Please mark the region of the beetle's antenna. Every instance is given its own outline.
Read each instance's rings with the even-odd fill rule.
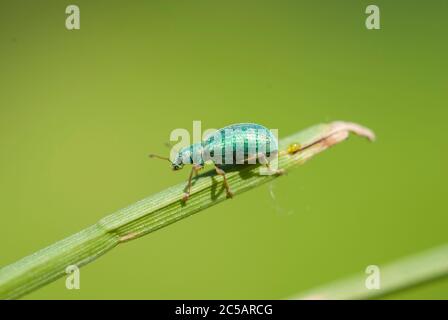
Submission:
[[[156,158],[169,161],[171,164],[171,160],[169,158],[153,154],[151,154],[147,155],[151,158]]]

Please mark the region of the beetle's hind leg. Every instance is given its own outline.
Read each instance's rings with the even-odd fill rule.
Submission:
[[[226,190],[227,197],[233,198],[233,193],[230,189],[230,187],[227,180],[225,172],[222,169],[215,165],[215,169],[217,174],[223,177],[223,180],[224,186]]]
[[[271,174],[282,175],[286,172],[285,171],[284,169],[272,169],[270,166],[269,162],[265,164],[265,165],[267,169]]]
[[[269,173],[270,174],[282,175],[286,172],[285,171],[284,169],[272,169],[269,162],[264,154],[260,154],[258,157],[259,161],[262,165],[266,166],[267,170]]]

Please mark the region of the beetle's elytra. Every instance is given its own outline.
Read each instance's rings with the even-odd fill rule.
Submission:
[[[278,154],[278,141],[271,131],[262,125],[250,123],[242,123],[230,125],[218,130],[212,135],[203,141],[191,145],[181,149],[173,160],[161,156],[151,155],[149,156],[159,158],[170,161],[173,170],[181,170],[185,164],[191,164],[192,168],[185,191],[183,199],[185,201],[189,198],[190,194],[193,174],[197,174],[198,171],[203,168],[205,163],[208,161],[213,163],[217,174],[222,176],[227,196],[232,198],[233,194],[228,183],[225,173],[222,168],[222,165],[228,165],[232,164],[241,165],[259,163],[266,165],[269,169],[269,160]],[[283,170],[276,170],[272,173],[281,174]]]

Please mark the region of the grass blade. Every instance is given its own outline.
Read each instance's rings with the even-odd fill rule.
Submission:
[[[381,297],[394,292],[447,276],[448,274],[448,245],[444,245],[409,257],[403,258],[395,262],[383,266],[379,266],[380,274],[380,289],[369,289],[364,285],[368,274],[359,274],[309,291],[292,298],[293,299],[330,299],[334,300],[351,299],[368,299]]]
[[[18,298],[65,275],[66,266],[75,265],[80,267],[94,260],[114,247],[119,244],[145,235],[207,208],[227,199],[222,186],[221,177],[217,177],[213,172],[207,172],[199,176],[195,181],[190,198],[186,204],[181,201],[185,184],[182,183],[155,194],[102,219],[94,225],[78,233],[5,267],[0,270],[0,299],[11,299]],[[279,167],[288,170],[298,166],[315,155],[346,139],[351,131],[371,140],[375,139],[373,133],[369,130],[356,124],[343,122],[334,122],[329,124],[321,124],[296,133],[279,141],[281,153],[279,157]],[[259,166],[239,166],[239,170],[226,173],[235,196],[236,195],[279,177],[275,175],[258,175]],[[300,150],[293,154],[285,152],[292,143],[300,146]]]

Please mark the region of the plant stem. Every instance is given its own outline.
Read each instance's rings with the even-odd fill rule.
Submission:
[[[79,267],[89,263],[119,244],[137,238],[173,223],[227,199],[221,183],[222,179],[210,171],[200,175],[195,179],[190,198],[186,204],[182,200],[185,183],[179,184],[146,198],[111,215],[107,216],[94,225],[78,233],[5,267],[0,270],[0,299],[12,299],[20,297],[63,276],[68,266],[75,265]],[[316,154],[346,139],[350,131],[373,140],[374,136],[371,131],[356,124],[341,122],[334,122],[329,124],[320,124],[294,134],[279,141],[279,168],[287,170],[302,164]],[[230,171],[226,175],[233,192],[236,195],[279,177],[275,175],[259,175],[259,167],[253,165],[239,166],[238,171]],[[300,150],[291,154],[286,151],[291,144],[300,145]]]
[[[374,273],[368,273],[360,274],[309,291],[292,298],[293,299],[330,299],[334,300],[353,299],[368,299],[381,297],[394,292],[443,277],[448,275],[448,244],[443,246],[431,249],[419,254],[404,258],[384,266],[379,266],[379,282],[380,286],[378,289],[366,288],[366,279]]]

